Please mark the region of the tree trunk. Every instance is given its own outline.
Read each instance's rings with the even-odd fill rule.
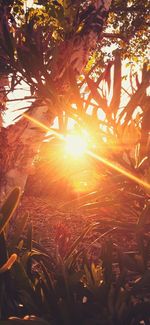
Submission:
[[[0,113],[0,201],[1,203],[3,189],[2,188],[2,183],[3,175],[5,172],[3,168],[4,162],[6,158],[5,153],[6,152],[4,152],[6,148],[5,145],[5,138],[3,124],[3,114],[6,109],[6,100],[7,100],[5,96],[5,87],[8,87],[9,85],[8,75],[2,74],[0,76]]]
[[[38,151],[40,145],[44,137],[46,131],[39,127],[38,127],[28,120],[22,117],[17,123],[6,128],[2,128],[1,132],[2,148],[3,153],[2,154],[1,169],[2,171],[0,187],[1,187],[1,196],[9,191],[15,186],[19,186],[21,189],[23,191],[28,175],[33,167],[33,160]],[[48,127],[52,121],[49,120],[48,108],[44,105],[32,108],[32,113],[30,113],[30,116],[35,118],[42,123]]]

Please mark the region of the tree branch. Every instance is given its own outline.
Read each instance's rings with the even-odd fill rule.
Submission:
[[[101,40],[103,38],[107,38],[114,39],[118,38],[122,40],[127,43],[128,41],[128,39],[124,36],[120,34],[116,33],[102,33],[99,40]]]

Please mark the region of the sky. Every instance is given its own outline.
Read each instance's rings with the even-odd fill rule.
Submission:
[[[7,109],[4,116],[4,126],[6,127],[9,125],[14,123],[14,121],[13,120],[17,118],[17,116],[24,112],[25,109],[31,105],[32,101],[30,99],[30,101],[23,98],[30,96],[30,89],[28,85],[24,82],[23,82],[17,86],[14,92],[9,92],[8,97],[8,102],[6,103]],[[128,93],[131,93],[130,76],[130,65],[126,64],[129,62],[125,61],[122,67],[122,75],[123,79],[122,84],[123,89],[122,94],[120,106],[122,109],[128,103],[129,99]],[[98,118],[103,121],[105,118],[105,114],[100,108],[99,111]],[[58,120],[56,117],[53,127],[59,128],[58,127]],[[69,128],[71,128],[74,124],[74,123],[70,118],[69,124]],[[90,116],[92,111],[92,110],[90,105],[87,111],[87,112]],[[112,91],[111,89],[109,96],[108,102],[110,102],[112,95]],[[113,68],[112,66],[111,73],[111,77],[113,81]],[[141,75],[139,71],[139,82],[141,79]],[[135,86],[134,79],[133,81],[133,85]],[[137,67],[137,71],[139,69],[138,65]]]

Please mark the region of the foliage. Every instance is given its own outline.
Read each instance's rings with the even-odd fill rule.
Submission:
[[[144,227],[148,226],[147,221],[149,214],[149,205],[143,211],[137,224],[127,229],[136,232],[138,247],[138,252],[123,252],[117,245],[108,235],[109,233],[103,234],[99,240],[107,236],[107,240],[103,240],[100,250],[99,259],[96,263],[89,263],[88,258],[87,251],[77,247],[92,228],[99,227],[101,228],[101,224],[94,224],[85,229],[81,236],[75,240],[69,248],[65,256],[61,256],[58,250],[55,261],[45,254],[40,246],[32,240],[31,227],[27,234],[27,239],[24,243],[19,239],[17,246],[12,247],[12,243],[7,243],[4,237],[4,233],[1,233],[1,248],[5,258],[9,251],[13,251],[17,256],[13,263],[0,274],[1,292],[1,324],[16,324],[17,320],[13,319],[5,320],[10,316],[25,317],[17,324],[21,324],[27,321],[30,325],[30,318],[37,324],[47,324],[38,317],[42,317],[48,321],[48,324],[108,324],[139,324],[140,320],[148,321],[149,315],[149,301],[139,302],[149,291],[149,271],[147,267],[149,243],[145,247],[145,232]],[[16,203],[15,194],[16,188],[9,196],[3,206],[11,205],[14,210]],[[115,231],[126,232],[128,225],[124,228],[118,224]],[[119,277],[115,274],[113,268],[117,261]],[[129,274],[133,274],[132,282],[129,286],[128,279]],[[1,265],[5,262],[1,255],[0,259]],[[27,314],[31,315],[34,314],[34,318],[25,316]],[[6,231],[5,222],[3,232]],[[20,229],[20,235],[24,226]],[[6,242],[8,247],[7,253]]]
[[[42,104],[46,105],[48,119],[47,123],[51,124],[54,118],[58,115],[60,131],[65,133],[68,116],[72,118],[82,127],[87,128],[91,133],[94,128],[97,132],[96,136],[100,146],[106,147],[106,157],[111,148],[111,158],[125,164],[121,157],[126,155],[130,162],[128,167],[134,172],[133,166],[137,168],[142,165],[141,177],[148,178],[150,173],[145,165],[145,160],[149,151],[149,133],[148,116],[149,112],[147,91],[149,76],[147,60],[148,28],[147,20],[148,14],[148,1],[126,1],[119,0],[112,3],[107,21],[100,24],[93,11],[98,15],[98,10],[94,9],[97,1],[36,1],[34,6],[27,8],[24,1],[1,2],[0,52],[2,65],[1,73],[9,74],[10,84],[7,94],[15,89],[23,80],[29,85],[31,94],[28,99],[33,100],[27,108],[31,114]],[[4,130],[3,135],[4,147],[8,147],[12,153],[2,165],[2,182],[5,182],[5,174],[14,167],[15,154],[8,141],[10,130]],[[131,68],[130,77],[131,92],[129,92],[129,102],[122,107],[122,103],[125,96],[124,81],[127,75],[123,75],[122,70],[125,58],[128,58],[127,66]],[[140,61],[142,73],[142,82],[135,70],[136,62]],[[88,46],[87,35],[94,31],[93,44]],[[133,116],[138,106],[142,109],[141,113],[133,122]],[[114,75],[113,96],[110,104],[112,78],[112,72],[114,68]],[[105,120],[100,122],[98,116],[101,109],[105,115]],[[88,108],[92,106],[92,117],[87,114]],[[130,155],[132,148],[135,154],[134,158]],[[21,168],[20,161],[15,164]],[[32,155],[26,151],[23,155]],[[102,140],[107,137],[107,144]],[[113,46],[111,50],[110,50],[110,41]],[[26,165],[23,173],[27,170]],[[73,103],[76,110],[72,108]],[[14,133],[17,134],[14,126]],[[26,126],[22,125],[22,129]]]
[[[11,92],[23,80],[30,86],[31,94],[31,99],[38,99],[49,107],[50,124],[54,116],[59,116],[60,130],[64,134],[68,117],[74,118],[79,128],[85,128],[90,134],[96,146],[95,154],[100,155],[122,166],[135,175],[149,182],[149,129],[148,118],[149,114],[147,90],[149,78],[149,71],[146,57],[148,1],[114,1],[111,8],[106,26],[97,43],[96,52],[92,53],[90,48],[91,57],[87,64],[85,59],[80,71],[67,62],[72,62],[72,54],[76,48],[76,37],[81,40],[93,27],[90,2],[80,1],[36,1],[37,6],[29,9],[24,7],[24,1],[0,1],[0,53],[1,61],[0,72],[11,76]],[[48,256],[44,250],[39,244],[34,242],[32,236],[32,225],[28,225],[26,240],[21,237],[29,214],[23,215],[17,222],[14,238],[9,241],[6,240],[6,228],[18,202],[19,190],[15,188],[1,208],[0,230],[0,315],[1,323],[15,323],[17,320],[6,320],[13,315],[23,318],[28,314],[43,318],[51,324],[111,324],[137,325],[142,320],[149,321],[149,302],[144,301],[144,297],[149,291],[149,241],[146,231],[149,226],[148,220],[149,214],[149,193],[143,188],[102,164],[94,160],[92,164],[102,179],[101,184],[97,190],[68,203],[64,207],[76,205],[76,208],[90,216],[92,214],[101,216],[101,221],[97,224],[91,224],[73,243],[66,246],[66,254],[60,250],[63,235],[58,236],[58,243],[56,257]],[[127,231],[134,234],[137,242],[137,251],[125,252],[117,245],[113,232],[124,235]],[[126,57],[130,60],[127,64],[131,65],[129,101],[121,109],[122,97],[124,92],[123,80],[128,77],[121,72],[122,62]],[[99,241],[99,255],[95,264],[89,261],[89,250]],[[94,231],[95,238],[86,249],[80,244],[89,231]],[[110,40],[114,39],[114,45],[117,50],[111,55],[105,55],[106,45],[110,45]],[[142,81],[133,68],[140,57]],[[105,117],[104,121],[98,118],[98,110],[102,110]],[[109,103],[107,92],[111,94],[111,85],[113,89],[113,96]],[[87,110],[91,104],[93,112],[92,116],[88,115]],[[142,112],[134,118],[138,106]],[[116,264],[119,276],[112,270]],[[35,108],[36,102],[30,108],[30,112]],[[114,80],[112,81],[112,69],[114,69]],[[131,220],[127,223],[125,219],[130,216]],[[75,104],[76,110],[72,109],[72,104]],[[129,275],[133,281],[129,283]],[[38,324],[37,317],[34,322]],[[78,55],[78,59],[83,56]]]
[[[126,92],[124,88],[124,81],[121,70],[122,61],[120,55],[117,50],[113,61],[105,67],[102,74],[95,80],[91,73],[89,73],[83,77],[79,84],[81,92],[81,98],[79,92],[81,114],[74,110],[68,110],[66,114],[59,118],[59,128],[60,132],[65,134],[67,131],[67,126],[68,113],[76,122],[76,127],[77,131],[86,130],[91,140],[88,149],[99,157],[103,158],[142,180],[149,182],[149,129],[148,120],[149,112],[148,101],[149,97],[146,90],[149,80],[149,72],[148,68],[145,64],[141,72],[142,78],[141,83],[139,80],[139,72],[132,71],[129,82],[130,91],[125,101]],[[114,215],[114,218],[120,219],[120,214],[126,218],[127,216],[136,217],[145,203],[149,198],[149,189],[137,183],[101,162],[99,159],[92,158],[86,155],[87,164],[83,168],[82,173],[82,161],[79,167],[74,168],[73,163],[67,162],[63,157],[63,145],[60,140],[51,135],[46,138],[51,142],[43,144],[44,151],[38,154],[39,159],[36,163],[36,171],[35,175],[31,177],[26,191],[30,194],[30,188],[37,195],[46,195],[50,192],[50,188],[60,192],[64,193],[63,189],[68,183],[69,194],[72,190],[71,177],[84,174],[87,170],[91,175],[91,180],[95,172],[98,177],[99,181],[93,189],[96,193],[90,195],[91,189],[86,188],[86,194],[90,194],[83,202],[89,204],[85,207],[89,216],[92,213],[98,214],[100,213],[104,216]],[[92,114],[87,113],[90,106]],[[76,199],[76,204],[80,204],[80,200]],[[114,79],[112,76],[112,69],[114,69]],[[111,96],[111,91],[113,94],[111,100],[107,99]],[[96,63],[95,70],[98,67]],[[94,66],[92,72],[94,75]],[[86,98],[84,98],[86,92]]]
[[[76,75],[69,65],[69,72],[65,56],[60,52],[64,51],[64,54],[70,56],[70,52],[73,52],[73,47],[74,37],[80,36],[92,28],[91,18],[92,19],[92,9],[90,2],[80,1],[72,2],[74,1],[35,1],[35,6],[27,8],[24,1],[16,1],[9,2],[1,1],[1,25],[0,42],[1,60],[2,68],[8,69],[12,75],[11,90],[22,80],[26,81],[31,87],[31,93],[39,96],[49,98],[56,107],[57,104],[60,110],[60,104],[57,97],[60,92],[60,88],[63,95],[65,94],[65,88],[68,89],[68,82],[70,91],[72,93],[72,78],[68,78],[67,73]],[[138,57],[146,56],[143,58],[144,62],[147,58],[145,53],[148,42],[147,28],[148,28],[147,20],[148,12],[148,1],[121,1],[113,1],[110,11],[108,22],[106,26],[106,33],[102,34],[98,42],[95,59],[103,66],[105,60],[104,57],[107,45],[113,44],[113,36],[115,48],[119,46],[125,57],[129,59],[137,61]],[[108,34],[107,29],[111,31]],[[62,70],[64,70],[62,79]],[[130,19],[130,24],[127,23]],[[61,84],[58,80],[61,79]]]

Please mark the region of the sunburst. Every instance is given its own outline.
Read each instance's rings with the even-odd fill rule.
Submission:
[[[57,137],[65,142],[65,151],[67,147],[67,149],[70,153],[72,152],[75,156],[76,158],[78,153],[80,157],[81,157],[83,153],[87,154],[88,155],[94,159],[104,164],[108,167],[116,171],[135,182],[144,187],[148,189],[150,189],[150,184],[140,178],[122,167],[117,165],[113,162],[108,160],[101,156],[96,154],[92,151],[88,149],[88,144],[89,143],[85,142],[84,138],[81,138],[81,135],[76,137],[68,137],[61,134],[44,125],[44,124],[40,122],[34,118],[25,113],[23,116],[38,126],[46,131],[50,131],[57,136]]]

